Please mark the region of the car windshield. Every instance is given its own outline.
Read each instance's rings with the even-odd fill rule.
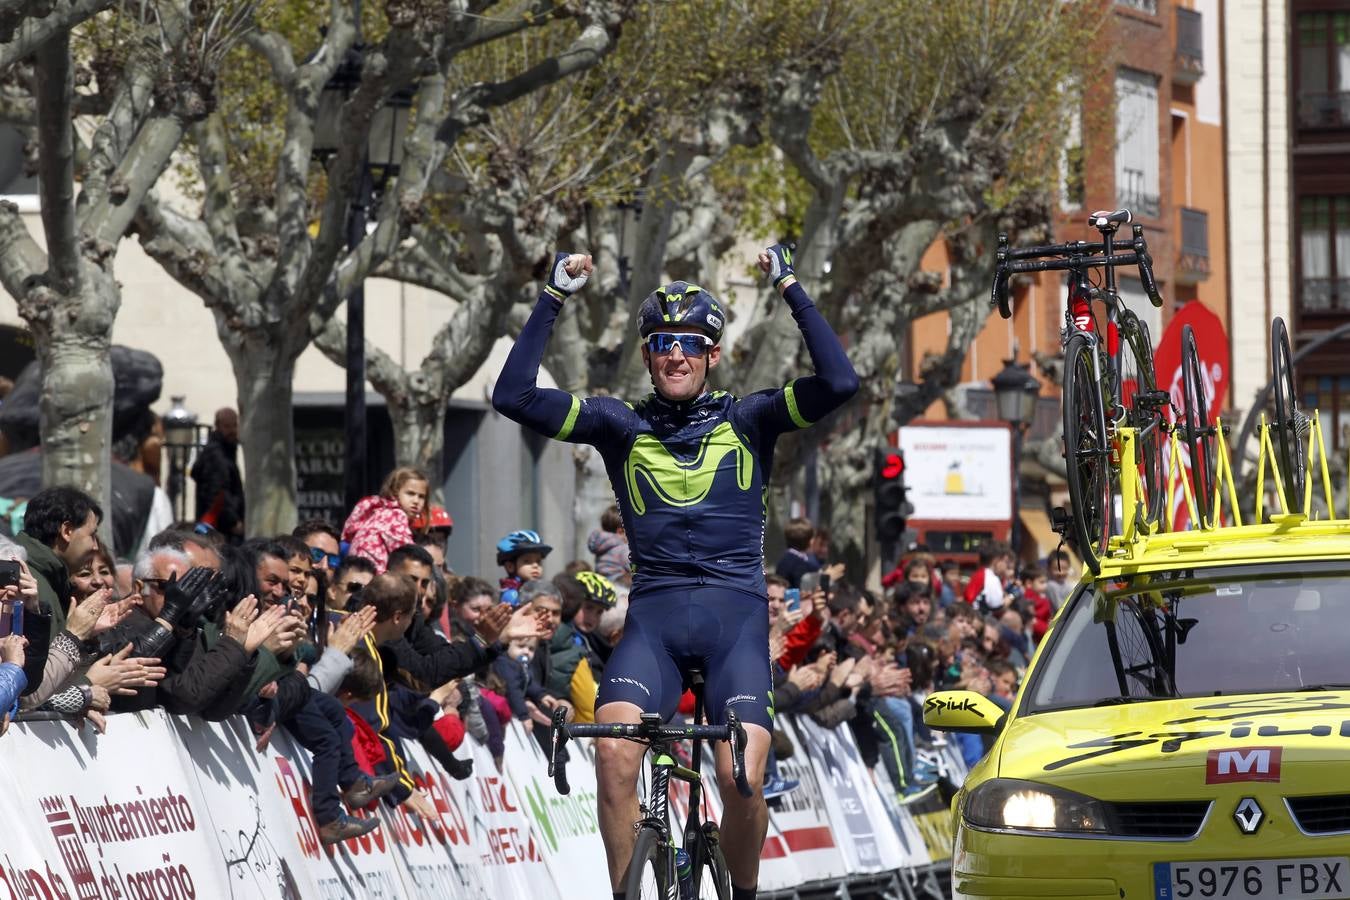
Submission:
[[[1216,576],[1186,573],[1150,577],[1146,583],[1098,583],[1082,589],[1071,602],[1036,668],[1028,696],[1028,712],[1143,701],[1151,699],[1350,687],[1350,658],[1344,651],[1344,636],[1350,632],[1350,574],[1343,571],[1324,574],[1291,574],[1231,568]]]

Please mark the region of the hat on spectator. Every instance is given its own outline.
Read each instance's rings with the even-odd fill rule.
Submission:
[[[453,529],[453,521],[446,509],[442,506],[431,506],[426,510],[419,514],[418,518],[412,521],[411,526],[415,531],[425,531],[439,529],[443,529],[449,534]]]

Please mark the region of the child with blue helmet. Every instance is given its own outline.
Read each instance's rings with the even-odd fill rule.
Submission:
[[[537,531],[516,529],[497,542],[497,561],[504,569],[506,576],[500,580],[501,600],[513,606],[518,605],[518,589],[526,582],[544,577],[542,561],[551,552],[552,547],[543,542]]]

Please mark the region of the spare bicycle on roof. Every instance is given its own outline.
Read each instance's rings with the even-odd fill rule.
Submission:
[[[1010,280],[1013,275],[1049,271],[1067,272],[1067,298],[1064,330],[1063,433],[1070,512],[1056,510],[1055,529],[1072,541],[1094,576],[1101,573],[1104,560],[1137,558],[1148,546],[1166,544],[1174,506],[1184,503],[1192,530],[1203,532],[1242,523],[1223,426],[1209,405],[1202,363],[1191,327],[1182,329],[1181,392],[1175,399],[1157,385],[1151,338],[1146,324],[1121,300],[1116,283],[1116,268],[1135,266],[1144,292],[1156,308],[1162,304],[1143,227],[1124,209],[1093,213],[1087,220],[1101,240],[1013,248],[1000,233],[990,302],[1004,318],[1011,318]],[[1274,419],[1262,417],[1256,506],[1258,526],[1262,521],[1267,459],[1281,512],[1273,515],[1285,527],[1313,517],[1309,459],[1320,462],[1327,513],[1336,518],[1319,419],[1299,411],[1288,334],[1282,318],[1272,322],[1270,356],[1273,372]],[[1116,239],[1122,225],[1132,225],[1129,240]]]

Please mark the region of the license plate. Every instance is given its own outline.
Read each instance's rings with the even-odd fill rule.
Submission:
[[[1196,900],[1200,898],[1234,898],[1244,900],[1350,900],[1350,857],[1324,857],[1320,858],[1209,861],[1174,863],[1157,863],[1154,867],[1156,900]]]

